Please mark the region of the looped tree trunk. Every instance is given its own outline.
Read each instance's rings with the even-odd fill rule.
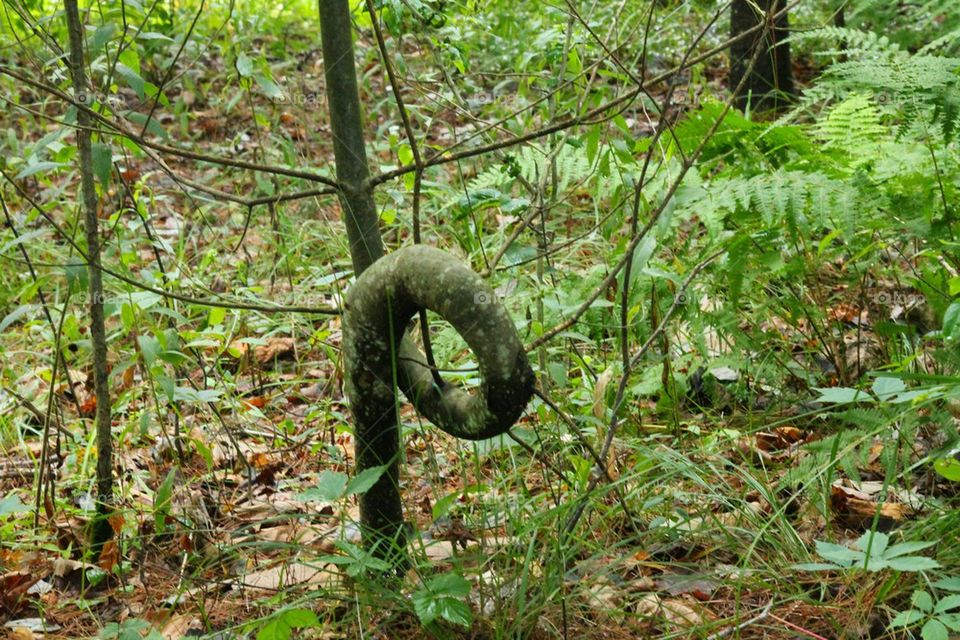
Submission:
[[[475,273],[450,254],[429,246],[417,245],[401,249],[377,261],[361,275],[347,293],[343,322],[343,341],[346,384],[355,424],[357,471],[383,465],[387,468],[374,486],[361,497],[361,518],[366,544],[382,556],[390,555],[390,545],[403,546],[403,517],[398,485],[400,449],[396,390],[398,386],[421,413],[447,433],[474,441],[505,433],[521,415],[533,391],[535,378],[514,324],[487,284]],[[407,323],[422,309],[434,311],[455,328],[477,356],[483,384],[472,394],[452,384],[437,385],[423,355],[405,333]]]

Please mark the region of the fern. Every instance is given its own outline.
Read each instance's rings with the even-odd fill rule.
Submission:
[[[874,32],[842,27],[827,26],[806,32],[799,32],[792,35],[790,40],[798,43],[824,39],[845,45],[843,49],[818,51],[814,55],[825,56],[836,56],[840,55],[860,57],[894,57],[902,54],[901,48],[895,43],[891,42],[887,36]]]
[[[825,120],[818,126],[818,133],[827,149],[833,148],[843,150],[855,159],[854,166],[873,159],[879,150],[879,142],[885,135],[886,130],[881,124],[879,111],[874,104],[871,96],[862,94],[854,94],[833,108]]]
[[[849,218],[850,203],[859,199],[857,192],[848,182],[836,180],[820,172],[780,170],[747,178],[723,178],[714,180],[702,190],[703,197],[688,203],[684,208],[690,214],[695,214],[714,236],[719,232],[726,218],[736,212],[759,216],[766,226],[780,226],[786,222],[797,231],[809,231],[833,226],[833,216]]]

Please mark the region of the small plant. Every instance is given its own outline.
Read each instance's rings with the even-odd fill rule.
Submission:
[[[934,545],[936,542],[920,541],[911,541],[889,546],[889,536],[883,533],[868,531],[854,542],[853,547],[821,541],[815,541],[817,554],[828,562],[820,563],[807,563],[794,565],[795,569],[810,571],[857,569],[863,569],[874,572],[889,569],[906,572],[914,572],[934,569],[940,566],[936,560],[923,556],[909,555]]]
[[[294,630],[321,626],[317,616],[312,610],[299,608],[285,610],[274,616],[259,630],[256,636],[257,640],[289,640]]]
[[[948,640],[951,631],[960,633],[960,613],[955,612],[960,608],[960,593],[956,593],[937,599],[928,591],[920,589],[914,591],[911,597],[911,608],[899,612],[890,623],[891,627],[915,628],[920,625],[920,635],[923,640]],[[960,578],[948,577],[931,584],[935,588],[948,591],[960,591]]]
[[[471,586],[470,582],[460,575],[455,573],[446,573],[434,577],[427,581],[424,586],[412,595],[412,599],[416,613],[424,626],[428,627],[438,619],[442,619],[448,622],[468,628],[472,625],[472,616],[469,606],[465,600],[469,593]]]

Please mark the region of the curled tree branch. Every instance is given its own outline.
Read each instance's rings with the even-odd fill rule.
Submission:
[[[420,412],[446,432],[464,439],[479,440],[505,433],[521,415],[534,390],[535,378],[512,320],[489,287],[478,275],[451,255],[432,247],[417,244],[397,251],[377,261],[362,274],[348,292],[344,309],[343,346],[346,385],[355,424],[357,471],[383,466],[387,467],[374,486],[361,497],[361,519],[367,544],[384,556],[388,548],[381,542],[393,540],[402,547],[403,516],[398,486],[400,446],[396,389],[398,385]],[[437,385],[421,354],[409,339],[404,339],[406,324],[424,308],[434,311],[450,323],[474,351],[483,381],[474,395],[452,384]]]

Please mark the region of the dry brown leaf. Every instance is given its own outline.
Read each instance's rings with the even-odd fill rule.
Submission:
[[[663,599],[655,593],[649,593],[641,597],[636,604],[636,610],[638,614],[654,617],[660,617],[667,623],[673,627],[671,631],[680,630],[695,627],[716,618],[709,610],[704,608],[692,598],[675,598]]]
[[[250,573],[240,578],[240,583],[244,586],[249,588],[273,590],[302,584],[319,585],[325,588],[331,588],[337,585],[340,579],[338,574],[325,567],[312,566],[302,563],[295,563],[291,564],[284,564]]]

